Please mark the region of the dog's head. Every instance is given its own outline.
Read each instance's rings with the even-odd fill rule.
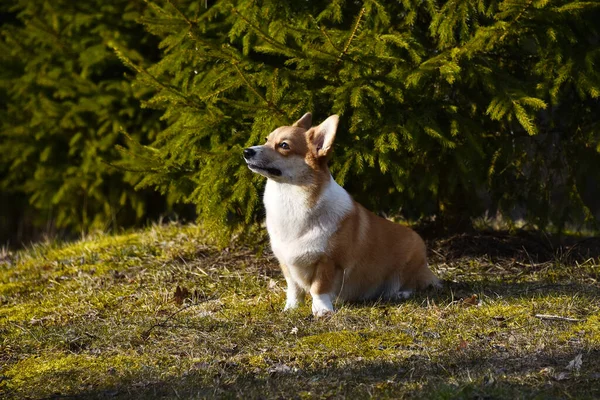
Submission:
[[[265,144],[244,149],[243,154],[250,170],[278,182],[302,185],[316,182],[323,176],[328,179],[327,158],[331,152],[339,120],[338,115],[332,115],[319,125],[312,128],[312,113],[307,113],[291,126],[283,126],[270,133]]]

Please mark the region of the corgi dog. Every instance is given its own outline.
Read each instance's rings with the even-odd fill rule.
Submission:
[[[339,120],[338,115],[332,115],[319,125],[312,127],[312,113],[307,113],[291,126],[283,126],[270,133],[265,144],[244,149],[243,156],[250,170],[267,178],[264,199],[266,211],[266,223],[272,249],[279,262],[287,283],[285,311],[303,305],[307,291],[312,296],[312,312],[318,318],[334,312],[333,302],[338,301],[358,301],[381,298],[388,299],[407,298],[414,290],[439,285],[439,280],[428,267],[425,244],[419,235],[409,228],[375,215],[356,202],[333,178],[327,166],[328,157],[331,153]]]

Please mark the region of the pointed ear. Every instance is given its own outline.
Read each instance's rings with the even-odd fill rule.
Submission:
[[[309,141],[312,145],[315,153],[317,157],[325,157],[330,153],[334,141],[339,120],[338,115],[332,115],[318,126],[313,128],[307,133]]]
[[[299,127],[307,130],[311,128],[312,124],[312,114],[309,112],[303,115],[299,120],[295,122],[292,126],[297,127]]]

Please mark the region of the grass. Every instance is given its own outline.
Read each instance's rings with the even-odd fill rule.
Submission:
[[[329,319],[313,320],[308,305],[295,312],[283,313],[285,283],[271,255],[258,256],[244,247],[221,251],[204,240],[202,230],[195,226],[168,225],[119,236],[98,236],[75,243],[38,245],[17,253],[1,253],[0,262],[0,397],[9,399],[78,397],[95,398],[378,398],[422,398],[426,399],[473,398],[599,398],[600,394],[600,264],[596,250],[580,245],[552,248],[541,241],[498,235],[463,236],[430,242],[432,268],[447,282],[443,290],[420,294],[404,302],[340,305],[337,313]]]

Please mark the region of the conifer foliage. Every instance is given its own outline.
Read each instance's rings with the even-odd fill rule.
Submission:
[[[193,203],[207,228],[239,229],[264,219],[260,200],[264,179],[248,171],[241,156],[243,147],[262,143],[272,128],[291,123],[310,110],[318,123],[334,112],[342,117],[331,165],[334,177],[358,200],[374,211],[413,219],[435,217],[447,226],[468,221],[486,210],[524,219],[537,227],[596,226],[599,220],[600,144],[600,67],[599,2],[552,0],[410,0],[388,1],[169,0],[127,1],[13,0],[0,4],[0,191],[0,231],[13,214],[72,228],[119,226],[143,218],[150,206],[147,193],[155,188],[174,201]]]
[[[4,229],[15,235],[15,225],[10,221],[21,220],[21,225],[49,224],[79,230],[114,227],[134,222],[146,213],[148,194],[136,192],[131,184],[136,178],[107,165],[119,156],[114,145],[123,140],[122,129],[131,131],[137,140],[147,141],[159,127],[158,120],[149,113],[141,111],[139,101],[131,87],[131,79],[124,76],[129,71],[114,54],[108,43],[120,43],[132,60],[141,63],[157,54],[155,43],[136,21],[145,8],[144,3],[124,1],[14,0],[1,4],[2,19],[0,47],[0,90],[2,94],[0,109],[0,189],[2,196],[0,211],[0,231]]]
[[[124,62],[137,72],[137,87],[153,89],[153,95],[144,105],[161,111],[167,126],[148,147],[131,142],[129,151],[139,154],[135,164],[144,172],[139,187],[154,187],[197,205],[201,218],[221,226],[237,227],[261,219],[260,190],[264,179],[252,174],[244,164],[240,152],[245,146],[260,144],[274,127],[291,123],[305,112],[314,111],[316,122],[335,112],[342,117],[331,167],[334,177],[360,201],[378,212],[399,212],[412,219],[436,215],[446,221],[464,220],[496,207],[508,214],[517,206],[526,210],[521,216],[540,227],[594,219],[585,197],[600,180],[600,129],[598,122],[600,88],[599,3],[553,0],[492,0],[312,1],[242,0],[205,2],[176,0],[149,2],[150,12],[141,20],[147,30],[161,40],[162,59],[147,69],[115,47]]]

